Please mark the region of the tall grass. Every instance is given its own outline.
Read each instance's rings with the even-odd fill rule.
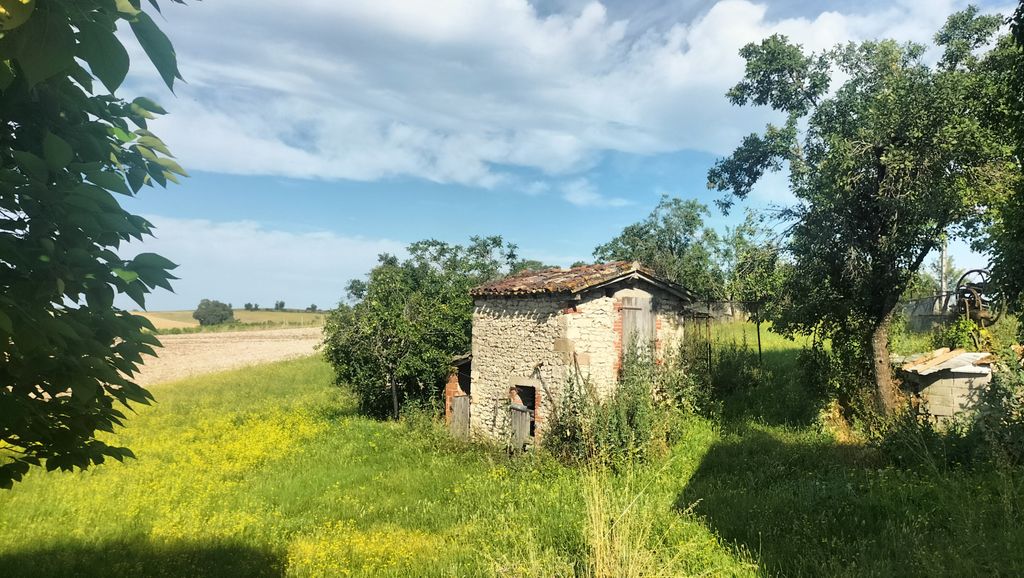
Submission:
[[[303,359],[232,371],[154,387],[157,404],[140,410],[115,437],[139,457],[124,464],[108,463],[85,472],[69,473],[34,471],[12,491],[0,493],[0,575],[9,576],[287,575],[292,576],[576,576],[589,566],[583,473],[536,452],[513,460],[502,452],[450,442],[439,425],[421,413],[396,422],[379,422],[354,414],[354,401],[346,391],[333,386],[330,367],[318,359]],[[727,570],[737,560],[701,523],[679,518],[670,505],[714,435],[706,422],[692,424],[692,444],[667,483],[654,485],[663,502],[659,516],[690,533],[678,540],[698,540],[704,556]],[[666,567],[662,575],[682,572]]]
[[[1024,478],[1017,469],[971,470],[943,467],[927,470],[892,465],[878,449],[861,443],[840,443],[813,424],[793,419],[802,386],[789,372],[802,344],[767,337],[765,364],[773,375],[762,383],[737,386],[726,398],[720,422],[691,413],[680,416],[669,445],[646,460],[616,469],[567,467],[542,451],[511,458],[503,452],[451,441],[426,407],[395,422],[379,422],[355,414],[353,398],[333,384],[329,365],[313,358],[259,366],[153,387],[158,403],[140,410],[114,438],[136,452],[138,459],[73,473],[35,471],[11,491],[0,493],[0,576],[575,576],[900,575],[1024,575]],[[741,338],[750,328],[727,328]]]

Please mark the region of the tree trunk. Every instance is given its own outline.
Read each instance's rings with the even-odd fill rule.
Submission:
[[[889,335],[893,314],[891,308],[875,328],[872,333],[870,342],[873,360],[873,370],[876,388],[876,392],[881,409],[888,415],[893,413],[899,406],[899,396],[895,387],[889,349]]]
[[[395,420],[399,420],[399,403],[398,398],[397,383],[393,375],[389,375],[389,379],[392,397],[393,407],[393,416]]]

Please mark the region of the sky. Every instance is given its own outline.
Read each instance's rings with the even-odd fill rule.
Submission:
[[[737,222],[744,207],[758,209],[791,203],[784,174],[771,174],[727,217],[713,207],[720,194],[706,189],[706,170],[750,133],[779,118],[769,110],[731,106],[723,94],[743,76],[739,47],[778,32],[815,51],[843,42],[879,37],[927,43],[948,15],[967,3],[944,0],[804,2],[607,0],[412,0],[334,1],[207,0],[182,6],[165,2],[158,22],[174,43],[184,82],[171,95],[130,35],[124,34],[134,67],[119,96],[150,96],[170,113],[150,124],[192,176],[177,186],[145,190],[124,205],[157,225],[156,238],[128,245],[122,253],[157,252],[179,264],[174,293],[159,290],[146,300],[150,310],[191,309],[203,298],[268,306],[281,299],[290,307],[331,307],[343,298],[347,280],[364,276],[382,253],[399,253],[410,242],[430,238],[462,244],[472,235],[500,235],[519,246],[520,256],[562,266],[591,258],[593,249],[650,212],[663,194],[695,198],[711,207],[710,224],[721,228]],[[959,266],[984,266],[986,258],[955,242],[950,251]],[[981,3],[982,10],[1009,13],[1010,3]]]

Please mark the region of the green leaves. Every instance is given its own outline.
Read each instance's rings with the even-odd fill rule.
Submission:
[[[125,178],[120,174],[116,172],[98,170],[100,171],[90,171],[85,174],[86,178],[91,182],[105,189],[129,196],[131,192],[126,183]]]
[[[49,180],[49,172],[47,163],[42,159],[31,153],[23,151],[12,151],[12,155],[23,173],[35,180],[41,182],[45,182]]]
[[[130,62],[128,53],[113,31],[93,22],[85,22],[79,30],[80,54],[88,63],[92,72],[103,84],[112,95],[119,88],[128,73]]]
[[[173,46],[166,36],[146,13],[140,11],[131,23],[131,27],[135,34],[140,44],[158,71],[168,88],[173,91],[173,84],[175,79],[183,80],[178,70],[176,56]]]
[[[50,170],[54,171],[58,171],[68,166],[72,161],[74,157],[74,152],[70,145],[61,138],[47,131],[43,141],[44,158],[46,163]]]
[[[131,102],[135,105],[147,111],[162,115],[168,112],[151,99],[144,97],[137,97]]]
[[[74,33],[67,17],[56,3],[49,3],[38,7],[26,24],[10,33],[14,47],[13,54],[25,76],[29,85],[33,86],[66,70],[73,65],[76,45]]]
[[[129,56],[115,35],[117,21],[128,20],[165,78],[178,78],[173,49],[135,0],[38,0],[35,12],[25,24],[0,39],[0,96],[4,121],[11,128],[0,142],[0,253],[7,272],[0,280],[0,381],[8,387],[0,396],[0,445],[14,450],[0,453],[0,487],[9,487],[33,465],[56,469],[84,468],[109,458],[122,459],[132,453],[97,441],[96,431],[111,431],[126,418],[116,404],[147,403],[151,396],[129,379],[158,344],[149,321],[113,308],[116,296],[123,293],[144,307],[146,294],[158,287],[171,290],[173,262],[148,252],[127,262],[118,255],[127,240],[141,240],[154,229],[146,219],[123,210],[113,193],[132,195],[144,185],[168,180],[168,175],[185,173],[159,138],[144,128],[146,120],[166,111],[147,97],[126,102],[113,95],[128,74]],[[92,94],[97,78],[112,94]]]

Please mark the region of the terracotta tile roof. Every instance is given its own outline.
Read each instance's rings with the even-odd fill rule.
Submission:
[[[627,276],[638,273],[654,282],[680,294],[691,296],[690,292],[682,287],[656,276],[653,271],[637,262],[620,261],[615,262],[581,266],[568,269],[556,268],[526,271],[518,274],[484,284],[471,290],[471,296],[497,296],[565,293],[575,293]]]

